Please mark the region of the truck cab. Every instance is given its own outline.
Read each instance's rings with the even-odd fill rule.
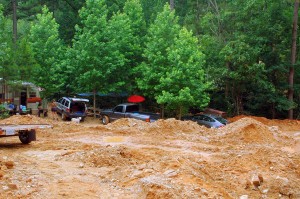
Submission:
[[[152,116],[150,116],[155,114],[151,113],[147,113],[139,112],[139,106],[138,104],[130,103],[124,103],[116,106],[112,109],[109,109],[101,111],[100,115],[101,121],[102,119],[102,124],[108,124],[108,123],[116,120],[122,118],[132,118],[145,121],[150,123]]]

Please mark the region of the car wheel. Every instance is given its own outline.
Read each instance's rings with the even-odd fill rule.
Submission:
[[[67,119],[66,114],[62,112],[61,117],[63,121],[66,121]]]
[[[109,122],[109,117],[105,115],[105,116],[102,117],[102,123],[103,125],[107,125]]]

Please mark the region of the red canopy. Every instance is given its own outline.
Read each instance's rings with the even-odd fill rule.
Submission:
[[[137,103],[145,101],[145,98],[143,96],[137,95],[130,95],[132,96],[128,97],[127,101],[128,99],[128,102],[134,103]]]

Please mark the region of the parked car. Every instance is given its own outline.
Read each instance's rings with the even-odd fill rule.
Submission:
[[[102,110],[100,113],[100,118],[102,122],[102,124],[106,125],[107,124],[110,122],[114,121],[121,118],[132,118],[145,121],[147,122],[151,122],[155,121],[160,118],[160,114],[145,112],[139,112],[139,106],[138,104],[130,103],[124,103],[118,105],[112,109]]]
[[[222,117],[214,115],[204,114],[198,114],[189,116],[184,116],[183,115],[182,120],[189,120],[197,122],[199,125],[203,125],[209,128],[217,128],[225,126],[227,123],[228,125],[228,121]]]
[[[79,98],[63,97],[56,102],[57,104],[57,113],[61,115],[63,121],[64,120],[69,120],[72,118],[81,118],[81,121],[84,121],[84,119],[87,115],[87,108],[86,103],[90,102],[89,101],[88,99]]]

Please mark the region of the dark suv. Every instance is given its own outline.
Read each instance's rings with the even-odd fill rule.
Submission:
[[[60,114],[61,114],[62,120],[65,120],[73,118],[81,118],[81,121],[83,121],[86,116],[87,109],[86,104],[90,101],[87,99],[80,98],[62,97],[57,102],[57,113]]]

